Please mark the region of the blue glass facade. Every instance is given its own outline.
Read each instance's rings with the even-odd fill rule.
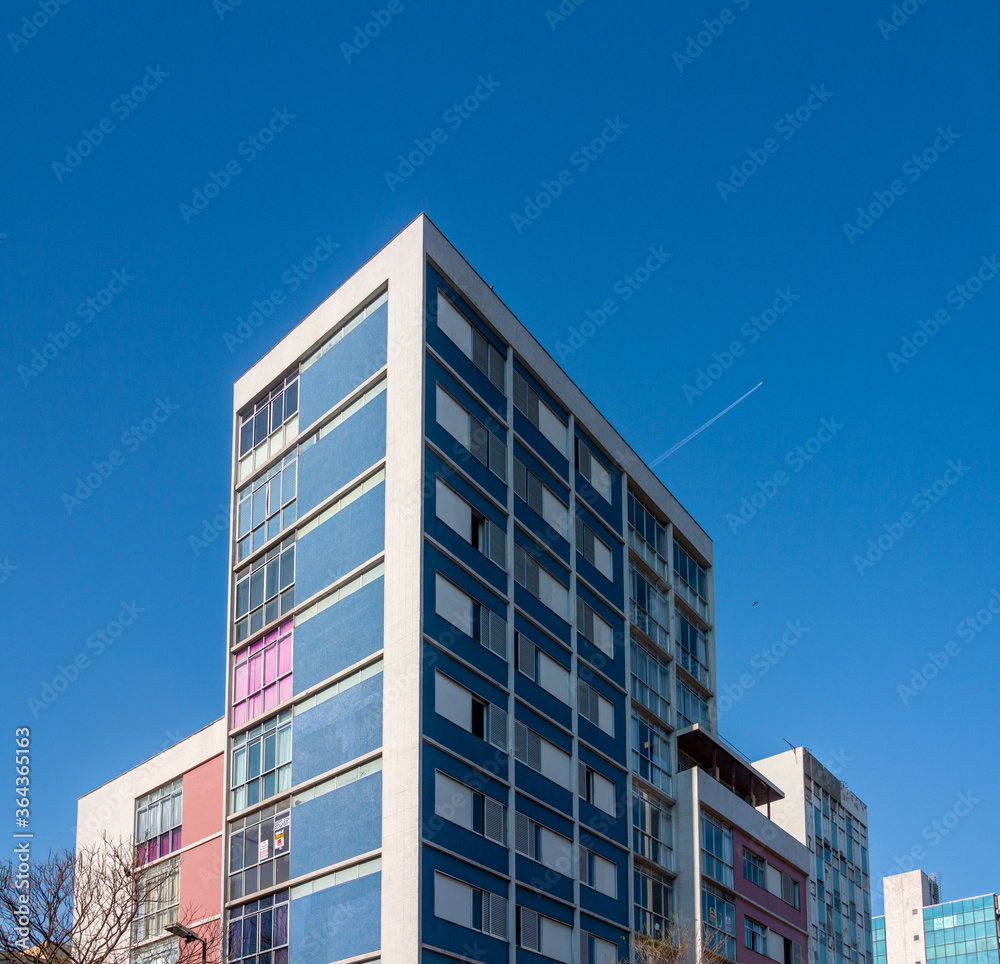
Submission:
[[[922,907],[922,940],[914,941],[913,958],[925,964],[998,964],[1000,960],[1000,899],[993,894]],[[872,919],[873,957],[875,964],[889,964],[886,940],[886,920],[884,916]]]

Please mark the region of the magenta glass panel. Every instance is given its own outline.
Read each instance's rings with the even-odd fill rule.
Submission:
[[[291,672],[292,648],[291,636],[288,637],[278,642],[278,675],[281,676]]]
[[[277,700],[278,688],[276,684],[272,684],[263,690],[264,704],[263,708],[265,713],[266,712],[277,705]]]
[[[258,654],[249,659],[249,691],[252,692],[259,690],[262,684],[262,656]]]
[[[172,831],[171,838],[171,852],[176,851],[180,849],[182,845],[181,842],[182,837],[181,834],[181,828],[177,828]]]
[[[277,645],[272,645],[264,651],[264,659],[263,682],[266,685],[273,683],[277,676]]]
[[[234,693],[234,700],[244,700],[248,692],[248,668],[245,662],[241,664],[237,663],[235,672]]]
[[[262,700],[261,693],[258,692],[249,698],[249,713],[248,718],[252,719],[259,715],[262,711]]]
[[[288,699],[293,695],[292,678],[290,674],[280,680],[278,685],[279,691],[279,702],[283,702]]]
[[[234,706],[233,721],[233,727],[241,727],[247,720],[247,703],[245,700]]]
[[[141,844],[137,847],[136,858],[136,864],[140,867],[144,865],[146,861],[146,844]]]
[[[159,857],[167,856],[170,852],[170,833],[166,833],[161,836],[159,842]]]

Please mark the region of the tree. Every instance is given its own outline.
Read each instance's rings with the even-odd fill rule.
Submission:
[[[636,933],[631,939],[629,948],[632,964],[728,964],[729,960],[725,953],[725,938],[720,932],[704,927],[700,936],[697,927],[694,923],[683,924],[673,920],[668,925],[664,935],[652,937]]]
[[[0,864],[0,956],[16,964],[130,964],[132,925],[140,911],[148,908],[148,903],[163,879],[164,865],[138,866],[132,840],[112,840],[105,835],[99,843],[76,851],[51,851],[45,861]],[[196,926],[191,925],[199,916],[194,908],[184,908],[185,922],[207,940],[209,964],[219,962],[219,921]],[[180,943],[177,964],[198,964],[202,959],[200,942]]]

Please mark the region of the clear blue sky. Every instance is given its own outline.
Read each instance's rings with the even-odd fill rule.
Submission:
[[[232,382],[421,210],[425,210],[536,336],[563,364],[639,453],[651,461],[758,383],[764,386],[657,467],[663,480],[715,540],[718,665],[724,701],[723,733],[752,758],[804,743],[833,765],[869,806],[876,905],[881,906],[878,876],[917,845],[951,898],[1000,889],[996,748],[999,625],[956,631],[1000,590],[996,427],[999,284],[987,262],[998,253],[998,12],[994,3],[909,0],[892,25],[892,4],[767,4],[757,0],[670,5],[586,0],[561,20],[546,17],[546,0],[495,5],[403,2],[364,49],[343,48],[370,18],[371,3],[281,5],[184,0],[164,6],[67,2],[48,23],[36,2],[16,0],[1,16],[0,69],[5,142],[0,213],[4,501],[0,554],[8,675],[2,734],[28,723],[34,730],[34,825],[44,846],[72,842],[76,797],[222,714],[226,552],[221,537],[195,556],[189,541],[228,498]],[[28,703],[81,653],[91,662],[37,717]],[[238,320],[277,287],[287,298],[249,338],[235,342]],[[294,289],[286,272],[312,253],[320,236],[339,247]],[[906,703],[898,691],[934,651],[949,663]],[[143,610],[104,652],[90,636],[117,619],[124,601]],[[97,461],[111,473],[77,506],[66,500]],[[581,342],[568,339],[609,298],[616,311]],[[779,659],[771,648],[792,622],[807,628]],[[526,204],[565,172],[559,195],[537,212]],[[888,550],[861,573],[856,559],[881,534]],[[435,148],[412,173],[398,160],[423,141]],[[188,212],[215,172],[223,185],[200,212]],[[637,288],[651,246],[671,255]],[[978,801],[963,818],[948,817],[964,793]],[[603,136],[590,157],[573,152]]]

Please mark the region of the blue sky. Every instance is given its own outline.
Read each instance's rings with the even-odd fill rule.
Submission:
[[[997,7],[980,0],[965,3],[765,4],[757,0],[669,5],[511,0],[503,6],[395,1],[366,47],[352,41],[371,18],[371,3],[277,5],[184,0],[162,7],[68,2],[49,18],[40,4],[19,0],[2,14],[3,197],[0,201],[0,381],[6,512],[0,536],[0,598],[7,616],[8,688],[2,728],[33,727],[33,820],[42,846],[72,843],[76,797],[222,714],[226,575],[224,536],[195,554],[191,544],[228,498],[232,382],[421,210],[426,212],[648,462],[762,381],[762,388],[656,467],[662,479],[714,539],[722,733],[755,759],[801,743],[829,762],[869,806],[875,905],[880,874],[914,863],[942,873],[946,899],[1000,889],[996,759],[998,631],[988,604],[1000,609],[997,452],[998,242]],[[240,338],[238,321],[277,288],[287,296],[261,327]],[[117,621],[125,604],[141,611],[106,645],[95,634]],[[82,655],[77,677],[49,703],[46,688]],[[320,240],[333,251],[313,272],[294,272]]]

